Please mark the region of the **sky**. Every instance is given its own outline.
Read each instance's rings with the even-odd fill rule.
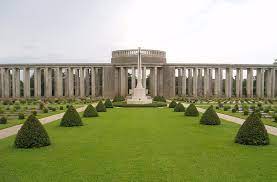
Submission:
[[[115,0],[12,0],[0,0],[0,63],[55,63],[59,62],[77,63],[84,62],[97,63],[110,62],[112,50],[123,49],[133,49],[139,46],[146,49],[155,49],[167,51],[167,63],[205,63],[270,64],[277,58],[277,15],[276,10],[277,0]]]

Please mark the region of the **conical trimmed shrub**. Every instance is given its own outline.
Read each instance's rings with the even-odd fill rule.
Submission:
[[[240,128],[237,134],[235,139],[235,143],[237,143],[247,145],[268,145],[269,143],[269,137],[266,129],[263,123],[259,117],[254,113],[252,113],[245,121]]]
[[[83,124],[81,118],[79,114],[74,107],[70,105],[64,115],[60,123],[60,126],[69,127],[78,126],[82,126]]]
[[[50,145],[51,143],[48,135],[45,129],[38,119],[33,115],[30,115],[18,132],[16,136],[15,143],[14,143],[16,148],[36,148]]]
[[[96,107],[96,111],[99,112],[106,112],[106,108],[102,101],[100,100],[97,105]]]
[[[186,109],[185,108],[182,103],[179,102],[175,107],[174,110],[174,112],[185,112]]]
[[[98,113],[94,107],[90,104],[86,107],[86,108],[83,114],[83,117],[97,117],[98,115]]]
[[[200,124],[209,125],[220,125],[221,123],[221,121],[216,112],[214,111],[213,106],[210,106],[204,113],[201,118],[200,120]]]
[[[176,101],[173,100],[169,105],[169,108],[175,108],[176,104],[177,105]]]
[[[185,112],[185,116],[199,116],[199,113],[197,109],[194,104],[190,104],[187,108]]]
[[[106,108],[113,108],[113,105],[110,99],[106,99],[104,104]]]

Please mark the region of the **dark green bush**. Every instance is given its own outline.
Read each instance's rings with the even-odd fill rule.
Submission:
[[[187,108],[185,112],[185,116],[199,116],[199,113],[197,109],[194,104],[190,104]]]
[[[246,120],[242,125],[239,130],[237,134],[235,139],[235,143],[237,143],[247,145],[265,145],[269,144],[269,137],[264,125],[260,118],[258,117],[256,113],[252,113]]]
[[[153,101],[160,102],[166,102],[166,99],[162,96],[155,96],[153,99]]]
[[[223,111],[227,111],[232,108],[230,107],[232,106],[227,105],[225,105],[223,109],[225,110]]]
[[[97,105],[96,107],[96,111],[99,112],[106,112],[106,108],[102,101],[100,100]]]
[[[249,113],[250,112],[246,109],[244,109],[243,113],[244,115],[248,115]]]
[[[48,113],[49,109],[45,107],[43,109],[43,113]]]
[[[220,125],[221,123],[220,119],[215,111],[214,112],[213,106],[210,106],[204,113],[201,118],[200,120],[200,124],[209,125]]]
[[[174,110],[174,112],[185,112],[186,109],[185,108],[183,104],[179,102],[175,107]]]
[[[113,105],[110,99],[106,99],[104,104],[106,108],[113,108]]]
[[[112,104],[116,107],[166,107],[167,105],[166,103],[162,102],[155,102],[148,104],[128,104],[125,102],[119,102]]]
[[[23,120],[21,119],[25,119],[25,116],[23,112],[22,112],[18,114],[18,119]]]
[[[65,108],[62,106],[60,106],[59,109],[62,110]]]
[[[177,105],[176,101],[172,100],[174,101],[171,101],[170,105],[169,103],[169,108],[175,108],[176,104]]]
[[[16,136],[15,143],[15,147],[18,148],[36,148],[50,145],[51,143],[48,135],[45,129],[38,119],[33,115],[30,115],[21,128],[18,132]]]
[[[32,115],[36,116],[37,115],[37,111],[35,110],[33,110],[32,113]]]
[[[7,122],[7,118],[4,116],[3,115],[0,119],[0,124],[6,124]]]
[[[234,108],[232,108],[232,113],[236,113],[238,111]]]
[[[115,96],[113,100],[113,102],[121,102],[125,100],[126,99],[122,96]]]
[[[95,108],[90,104],[86,107],[86,108],[83,114],[83,117],[97,117],[98,115],[98,114]]]
[[[82,126],[83,124],[80,116],[76,110],[73,106],[69,106],[62,119],[60,123],[60,126],[70,127],[77,126]]]

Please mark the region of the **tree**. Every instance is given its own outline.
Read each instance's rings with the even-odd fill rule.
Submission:
[[[197,109],[193,103],[189,105],[185,112],[185,116],[199,116],[199,113]]]
[[[106,112],[106,108],[102,101],[100,100],[97,105],[96,107],[96,111],[99,112]]]
[[[83,117],[97,117],[98,115],[98,113],[94,107],[90,104],[86,107],[86,108],[83,114]]]
[[[106,108],[113,108],[113,105],[110,99],[108,99],[110,98],[106,99],[104,104]]]
[[[51,143],[48,135],[47,132],[43,126],[40,122],[34,115],[30,115],[18,132],[16,136],[15,143],[14,143],[16,148],[36,148],[50,145]]]
[[[60,126],[68,127],[81,126],[83,125],[81,118],[79,114],[76,110],[72,105],[70,105],[64,115],[60,123]]]
[[[173,100],[169,105],[169,108],[175,108],[176,104],[177,105],[176,101]]]
[[[220,125],[221,123],[220,119],[217,114],[214,110],[212,104],[204,113],[201,118],[200,120],[200,124],[209,125]]]
[[[237,143],[247,145],[268,145],[269,143],[269,137],[266,129],[260,117],[258,117],[256,113],[252,113],[245,121],[240,128],[237,134],[235,139],[235,143]]]
[[[175,107],[174,110],[174,112],[185,112],[186,109],[185,108],[183,104],[179,102]]]

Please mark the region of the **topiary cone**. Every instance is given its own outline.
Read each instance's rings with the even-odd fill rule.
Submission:
[[[83,117],[97,117],[98,115],[98,113],[94,107],[90,104],[86,107],[86,108],[83,114]]]
[[[69,106],[62,119],[60,123],[60,126],[69,127],[78,126],[82,126],[83,124],[81,118],[79,114],[73,106]]]
[[[268,145],[270,141],[269,142],[269,137],[266,129],[263,123],[259,117],[254,113],[252,113],[245,121],[240,128],[237,134],[235,139],[235,143],[237,143],[247,145]]]
[[[100,100],[97,105],[96,107],[96,111],[99,112],[106,112],[106,108],[102,101]]]
[[[175,108],[177,104],[174,100],[169,104],[169,108]]]
[[[113,105],[110,99],[106,99],[104,104],[106,108],[113,108]]]
[[[179,102],[174,108],[174,112],[185,112],[185,108],[182,103]]]
[[[18,132],[16,136],[15,143],[14,143],[16,148],[36,148],[50,145],[51,143],[48,135],[45,129],[38,119],[33,115],[30,115],[26,121],[24,123]]]
[[[201,118],[200,120],[200,124],[209,125],[220,125],[221,123],[221,121],[216,112],[214,111],[213,106],[210,106],[204,113]]]
[[[187,108],[185,112],[185,116],[199,116],[199,113],[197,109],[194,104],[190,104]]]

